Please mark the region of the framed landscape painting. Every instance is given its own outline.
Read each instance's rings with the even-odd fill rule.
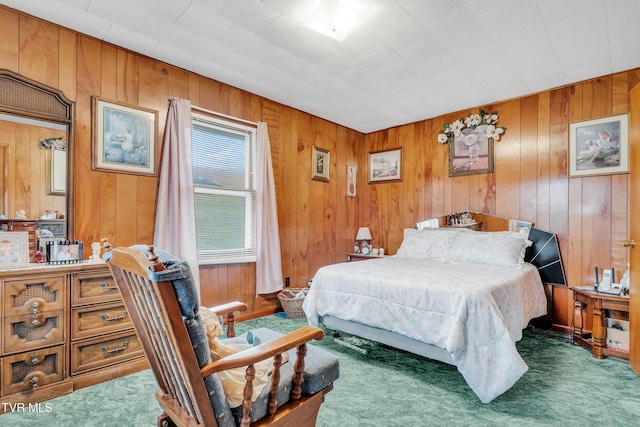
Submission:
[[[376,183],[400,181],[402,180],[402,155],[403,151],[402,147],[392,149],[377,151],[369,153],[369,183]]]

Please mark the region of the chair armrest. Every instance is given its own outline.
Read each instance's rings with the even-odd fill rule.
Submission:
[[[207,307],[217,315],[222,316],[235,311],[246,311],[248,308],[247,304],[238,301],[234,301],[228,303],[211,307]]]
[[[246,304],[238,301],[234,301],[228,303],[208,308],[212,311],[217,315],[220,316],[226,321],[227,325],[227,337],[231,338],[235,336],[235,317],[234,313],[237,311],[245,311],[249,308]]]
[[[276,355],[297,347],[311,340],[321,340],[324,334],[321,328],[313,326],[307,325],[287,334],[259,345],[225,357],[202,367],[200,371],[203,377],[207,376],[213,373],[254,364],[272,357]]]

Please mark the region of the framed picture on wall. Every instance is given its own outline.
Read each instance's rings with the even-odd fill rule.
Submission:
[[[153,110],[103,100],[97,97],[92,98],[93,145],[92,168],[98,170],[144,175],[156,175],[156,131],[158,112]]]
[[[312,180],[315,180],[325,182],[329,182],[330,158],[330,151],[319,147],[313,146],[312,155]]]
[[[486,125],[480,125],[473,129],[467,127],[449,143],[449,177],[454,177],[470,175],[492,173],[494,170],[494,139],[486,137]]]
[[[357,179],[356,181],[357,173],[357,165],[354,163],[349,163],[347,166],[347,197],[356,197],[356,187]]]
[[[570,123],[569,128],[569,177],[575,177],[596,175],[629,173],[629,168],[628,115],[624,114],[596,119]]]
[[[29,232],[2,232],[0,235],[0,268],[10,268],[26,266],[29,262]]]
[[[401,147],[388,150],[384,150],[372,152],[369,153],[369,183],[376,183],[400,181],[402,180],[402,157],[403,149]]]

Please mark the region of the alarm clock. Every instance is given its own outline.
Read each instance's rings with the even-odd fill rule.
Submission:
[[[371,251],[371,246],[369,242],[365,240],[361,244],[361,253],[365,255],[369,255]]]

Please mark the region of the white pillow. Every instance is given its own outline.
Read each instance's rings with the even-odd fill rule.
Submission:
[[[457,235],[468,230],[464,229],[450,228],[426,228],[419,230],[412,228],[408,228],[404,230],[403,241],[395,256],[423,259],[440,262],[446,262],[446,255],[449,248]]]
[[[517,232],[504,231],[506,232],[482,232],[462,233],[457,236],[450,246],[447,255],[447,263],[465,263],[484,264],[515,267],[521,267],[524,261],[525,250],[533,243],[527,239],[525,235]]]

